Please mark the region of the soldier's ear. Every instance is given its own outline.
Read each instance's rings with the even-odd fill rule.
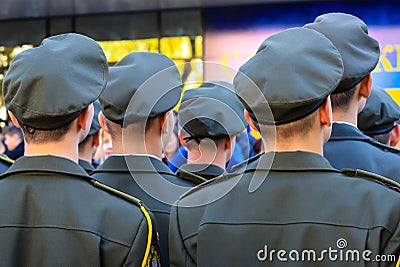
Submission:
[[[396,123],[394,128],[392,130],[390,134],[390,138],[389,145],[393,147],[396,147],[400,140],[400,125],[399,125]]]
[[[186,147],[186,141],[184,139],[181,131],[180,130],[178,134],[180,143],[185,147]]]
[[[21,128],[19,123],[17,119],[14,114],[10,111],[8,111],[9,116],[12,122],[17,128]]]
[[[168,127],[167,122],[168,124],[168,119],[169,113],[167,112],[162,115],[158,117],[161,119],[159,120],[160,128],[163,132],[167,133],[167,129]]]
[[[234,147],[233,146],[235,142],[236,139],[235,136],[233,137],[227,137],[223,138],[225,139],[224,145],[225,143],[225,150],[232,149],[232,152]]]
[[[244,115],[246,120],[252,129],[257,132],[260,132],[259,128],[256,126],[250,116],[249,112],[245,109],[244,110]]]
[[[327,98],[317,111],[319,111],[320,123],[325,126],[330,127],[332,123],[332,111],[330,97],[328,96]]]
[[[104,115],[102,111],[100,111],[98,115],[98,118],[101,128],[108,133],[110,133],[110,132],[105,121],[105,119]]]
[[[169,111],[164,114],[158,117],[161,119],[159,120],[162,134],[170,134],[173,132],[174,124],[174,117],[172,111]]]
[[[93,141],[92,145],[95,147],[98,147],[100,143],[100,131],[98,131],[91,137],[93,137]]]
[[[360,83],[359,95],[365,98],[368,98],[371,93],[372,87],[372,75],[370,72],[370,74],[363,78],[363,79]]]
[[[90,128],[93,118],[94,108],[93,104],[90,104],[89,106],[84,109],[78,117],[77,120],[78,126],[83,130]]]

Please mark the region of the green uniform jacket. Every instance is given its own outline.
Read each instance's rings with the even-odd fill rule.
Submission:
[[[221,175],[225,172],[224,169],[223,169],[218,166],[211,164],[183,164],[176,173],[177,177],[190,182],[193,183],[194,186],[206,181],[217,177]]]
[[[142,200],[146,206],[154,215],[157,223],[161,252],[161,266],[169,266],[168,247],[168,238],[169,220],[171,205],[163,202],[162,200],[166,200],[171,203],[175,202],[183,192],[187,191],[193,184],[177,178],[167,166],[160,160],[154,157],[143,155],[128,155],[124,156],[114,155],[107,158],[104,163],[93,172],[92,176],[103,183],[108,185]],[[164,182],[168,182],[168,184],[179,185],[186,189],[180,191],[170,190],[166,187]],[[142,184],[143,183],[151,188],[143,187]]]
[[[139,207],[127,201],[94,187],[91,183],[91,179],[78,164],[68,159],[54,156],[31,156],[19,158],[8,171],[1,176],[0,183],[0,266],[122,266],[141,266],[146,247],[148,234],[148,224]]]
[[[378,254],[400,256],[400,193],[374,181],[346,176],[331,167],[328,161],[320,155],[306,152],[281,152],[276,154],[271,168],[266,167],[256,172],[266,179],[251,181],[255,173],[255,168],[251,168],[242,176],[225,176],[203,184],[189,191],[181,197],[176,206],[172,208],[170,226],[170,256],[171,266],[338,266],[396,266],[394,262],[382,265],[378,262],[351,261],[340,261],[340,249],[346,255],[346,249],[359,250],[361,254],[366,250],[372,250],[371,258]],[[186,207],[203,202],[209,202],[218,195],[219,199],[206,205],[188,208]],[[268,153],[260,157],[260,161],[268,162],[274,153]],[[336,261],[330,261],[329,254],[322,250],[336,250],[336,254],[332,252],[332,258],[339,257]],[[280,258],[288,261],[279,261],[277,254],[279,250],[284,250],[287,254],[280,254]],[[312,261],[314,256],[308,250],[315,250],[316,260]],[[253,182],[260,187],[254,187]],[[290,260],[289,255],[296,261]]]

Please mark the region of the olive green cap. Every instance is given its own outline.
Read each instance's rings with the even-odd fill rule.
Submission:
[[[217,81],[205,82],[198,88],[187,90],[183,95],[178,114],[178,119],[179,123],[192,137],[199,138],[217,138],[227,136],[233,136],[243,131],[247,125],[244,115],[244,107],[239,99],[236,95],[233,89],[233,85],[226,82]]]
[[[337,48],[341,54],[344,66],[344,74],[341,82],[333,93],[340,93],[351,89],[355,86],[366,76],[373,71],[378,63],[380,55],[380,50],[378,41],[371,37],[368,33],[368,27],[362,20],[350,14],[338,13],[329,13],[317,17],[313,23],[307,24],[303,27],[315,30],[325,35]]]
[[[98,132],[101,128],[101,126],[99,122],[98,116],[101,110],[101,106],[99,101],[97,100],[93,103],[94,105],[94,114],[92,122],[88,136],[92,136]]]
[[[362,111],[358,115],[358,128],[366,134],[369,135],[373,135],[384,134],[389,132],[393,129],[395,124],[400,118],[400,107],[384,89],[376,87],[373,87],[370,95],[367,99],[366,104]]]
[[[303,28],[292,28],[272,35],[263,42],[254,56],[247,61],[239,70],[234,79],[234,86],[237,94],[243,102],[251,117],[259,123],[269,125],[277,125],[289,123],[304,118],[317,110],[336,87],[342,78],[343,70],[343,65],[340,54],[334,45],[324,36],[316,31]]]
[[[3,81],[3,92],[6,106],[22,124],[36,129],[47,130],[57,129],[75,120],[84,109],[97,99],[104,89],[108,79],[108,64],[102,49],[94,40],[80,34],[70,33],[58,35],[44,39],[40,46],[26,50],[17,55],[11,64],[7,74]]]
[[[103,112],[106,118],[122,126],[149,118],[158,116],[170,110],[179,102],[182,90],[182,82],[179,71],[172,60],[162,54],[146,52],[135,52],[127,55],[112,67],[110,67],[109,81],[104,92],[100,97]]]

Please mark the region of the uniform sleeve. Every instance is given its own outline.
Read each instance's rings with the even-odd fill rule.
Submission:
[[[147,243],[148,229],[147,223],[145,218],[143,216],[143,218],[136,235],[132,243],[132,245],[130,249],[123,265],[124,266],[141,266],[145,252]]]
[[[389,255],[395,255],[396,257],[396,263],[393,263],[392,261],[388,262],[382,262],[380,266],[398,266],[395,264],[399,262],[400,262],[400,222],[398,222],[397,229],[396,227],[395,231],[387,243],[383,250],[382,255],[388,256]]]
[[[169,233],[169,245],[170,267],[188,267],[197,266],[197,265],[188,253],[184,244],[180,229],[179,218],[178,213],[179,209],[175,204],[171,210],[170,218]]]
[[[143,261],[146,253],[146,249],[148,245],[149,237],[149,226],[148,222],[144,216],[142,221],[135,237],[133,241],[131,249],[130,249],[123,266],[142,266]],[[151,242],[148,255],[145,260],[146,260],[146,266],[160,266],[160,251],[158,239],[158,235],[155,222],[152,214],[149,214],[151,219],[152,235]]]

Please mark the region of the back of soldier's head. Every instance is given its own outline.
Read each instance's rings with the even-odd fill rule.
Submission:
[[[6,107],[14,115],[22,129],[27,143],[42,143],[61,140],[70,129],[72,124],[86,108],[90,106],[99,96],[104,89],[108,78],[108,64],[102,49],[94,40],[79,34],[62,34],[45,39],[40,46],[21,52],[13,61],[3,82],[3,91]]]
[[[311,122],[317,111],[326,101],[329,96],[339,83],[343,73],[343,65],[340,54],[334,45],[324,36],[316,31],[303,28],[293,28],[271,36],[264,41],[255,55],[240,68],[234,80],[235,89],[253,120],[262,126],[270,128],[286,128],[281,134],[291,130],[293,134],[298,135],[305,134],[298,129],[304,129],[305,133],[310,130],[304,121],[311,117]]]
[[[313,23],[307,24],[303,27],[320,32],[328,38],[337,48],[341,54],[344,66],[344,72],[342,80],[332,94],[332,105],[333,109],[344,109],[348,107],[354,96],[358,84],[373,71],[379,60],[380,52],[379,43],[368,34],[368,27],[362,20],[350,14],[338,13],[328,13],[317,17]]]
[[[126,56],[112,67],[110,67],[110,77],[105,91],[100,98],[100,102],[102,106],[102,111],[106,119],[113,123],[115,127],[126,128],[130,125],[139,125],[144,132],[146,127],[152,127],[151,122],[147,123],[146,122],[164,114],[172,109],[179,101],[182,89],[182,81],[178,70],[173,61],[164,55],[156,53],[144,52],[134,52]]]
[[[92,150],[93,148],[93,144],[99,142],[100,133],[99,132],[101,128],[101,126],[99,122],[98,116],[101,110],[101,106],[98,100],[97,100],[93,103],[94,109],[94,113],[92,122],[88,134],[85,139],[81,142],[79,144],[79,153],[80,153],[87,149],[88,150]],[[93,138],[97,139],[95,143],[93,139]]]
[[[385,89],[378,87],[373,87],[370,96],[367,100],[364,109],[358,114],[357,127],[365,134],[384,144],[389,144],[390,139],[392,130],[397,126],[397,122],[400,118],[400,108],[399,106],[386,91]]]
[[[220,81],[209,81],[203,83],[199,88],[191,89],[184,92],[178,113],[178,122],[181,128],[182,136],[187,148],[196,147],[205,139],[212,140],[217,146],[226,138],[230,138],[235,136],[243,131],[247,125],[247,123],[243,115],[244,107],[235,93],[232,85],[228,83]]]

